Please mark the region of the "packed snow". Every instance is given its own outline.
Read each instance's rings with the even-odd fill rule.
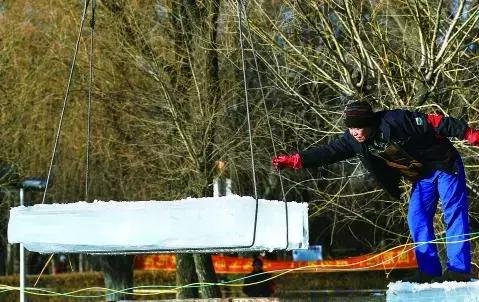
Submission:
[[[110,253],[114,254],[169,250],[183,250],[206,249],[211,252],[234,249],[239,250],[267,250],[308,248],[308,209],[305,203],[288,202],[288,244],[286,240],[286,219],[284,202],[259,199],[256,236],[253,246],[255,210],[255,198],[231,195],[222,197],[200,198],[190,198],[174,201],[108,201],[82,202],[59,204],[41,204],[28,207],[20,206],[11,209],[8,227],[8,239],[10,243],[23,243],[28,250],[43,253]]]
[[[445,302],[479,302],[479,281],[475,281],[473,282],[448,282],[427,284],[423,284],[404,282],[396,282],[388,284],[388,289],[386,293],[386,302],[400,302],[409,301],[420,302],[424,301]]]

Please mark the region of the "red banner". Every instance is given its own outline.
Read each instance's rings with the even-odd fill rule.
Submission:
[[[415,255],[413,249],[401,247],[381,253],[364,255],[361,256],[341,259],[307,262],[300,262],[286,261],[263,259],[263,267],[265,271],[292,270],[304,272],[321,272],[342,271],[365,270],[380,270],[403,269],[416,268],[417,266]],[[252,268],[252,259],[217,255],[213,255],[212,258],[215,270],[219,274],[237,273],[245,274],[251,272]],[[157,255],[143,255],[135,257],[135,269],[142,270],[154,270],[175,271],[176,267],[176,256],[172,254],[161,254]]]

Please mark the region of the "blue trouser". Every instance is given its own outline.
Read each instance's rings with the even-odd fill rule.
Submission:
[[[409,204],[408,217],[408,222],[411,234],[416,245],[415,250],[417,260],[420,271],[437,277],[443,274],[436,246],[434,243],[426,243],[435,239],[433,221],[439,198],[443,210],[447,241],[446,245],[448,270],[457,272],[470,273],[471,269],[471,249],[469,239],[468,206],[467,193],[464,169],[461,158],[457,156],[456,164],[457,174],[450,174],[442,171],[436,170],[429,175],[416,181],[413,185]]]

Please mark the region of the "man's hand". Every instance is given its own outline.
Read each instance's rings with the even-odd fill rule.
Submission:
[[[303,167],[302,159],[298,153],[291,155],[280,155],[273,158],[272,161],[273,166],[278,170],[286,167],[288,168],[299,169]]]
[[[474,129],[470,128],[467,128],[464,134],[464,139],[468,141],[470,143],[477,146],[479,145],[479,130]]]

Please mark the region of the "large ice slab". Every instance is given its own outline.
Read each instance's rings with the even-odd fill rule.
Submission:
[[[388,289],[386,293],[386,302],[401,302],[408,301],[421,302],[425,301],[444,302],[479,302],[479,281],[475,281],[473,282],[448,282],[427,284],[423,284],[404,282],[396,282],[388,284]]]
[[[226,197],[195,198],[173,201],[136,201],[132,202],[102,201],[36,205],[29,207],[16,207],[11,209],[8,227],[8,239],[10,243],[23,243],[28,250],[43,253],[136,253],[167,250],[186,250],[207,249],[212,252],[234,249],[241,250],[266,250],[308,248],[308,222],[307,203],[288,202],[288,244],[286,240],[286,227],[285,204],[281,201],[259,200],[256,235],[254,246],[248,247],[253,243],[255,208],[256,202],[254,198],[231,195]]]

